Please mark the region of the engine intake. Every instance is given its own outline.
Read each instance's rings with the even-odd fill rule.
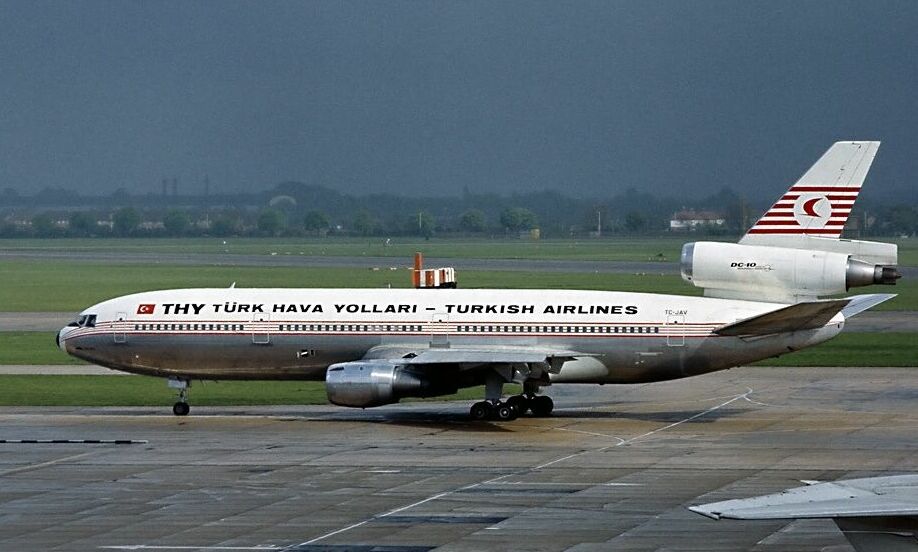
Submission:
[[[329,367],[326,376],[326,390],[329,401],[339,406],[358,407],[371,407],[394,403],[405,397],[430,397],[455,393],[458,387],[447,378],[438,378],[419,368],[395,364],[389,361],[368,360],[334,364]]]

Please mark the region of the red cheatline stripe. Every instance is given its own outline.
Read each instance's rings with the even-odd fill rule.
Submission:
[[[782,208],[793,209],[794,205],[794,203],[783,203],[779,202],[775,204],[774,204],[771,209],[780,209]]]
[[[841,201],[853,203],[857,200],[856,196],[852,196],[835,194],[828,194],[826,197],[831,201]]]
[[[753,228],[748,231],[749,234],[817,234],[838,235],[842,232],[842,228],[834,229],[802,229],[804,228],[792,229],[766,228]]]
[[[800,192],[851,192],[856,193],[860,191],[860,187],[829,186],[810,186],[803,185],[799,186],[792,186],[789,191]]]

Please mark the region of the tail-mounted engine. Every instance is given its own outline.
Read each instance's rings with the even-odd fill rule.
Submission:
[[[334,364],[329,367],[326,376],[326,389],[328,398],[331,403],[341,406],[358,407],[374,407],[397,402],[405,397],[430,397],[454,393],[457,391],[456,378],[436,377],[419,368],[395,364],[388,361],[368,360]]]
[[[877,284],[894,285],[900,276],[896,266],[895,254],[881,258],[892,262],[884,265],[860,260],[846,252],[748,245],[714,242],[696,242],[683,245],[681,260],[681,272],[684,280],[705,290],[707,296],[761,301],[794,302],[843,293],[850,288]],[[853,249],[869,249],[870,242],[835,242],[834,249],[840,249],[847,244]],[[864,256],[875,261],[877,256]]]

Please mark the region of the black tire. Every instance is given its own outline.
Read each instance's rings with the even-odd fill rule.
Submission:
[[[534,416],[541,417],[549,416],[553,410],[553,400],[547,396],[537,396],[530,400],[532,412]]]
[[[528,398],[522,395],[515,395],[508,398],[507,403],[516,410],[517,416],[525,415],[530,408],[530,402]]]
[[[173,414],[177,416],[183,416],[187,415],[190,411],[190,406],[185,402],[176,402],[173,406]]]
[[[483,421],[489,419],[492,414],[492,408],[490,403],[482,401],[473,404],[470,408],[470,419],[477,421]]]
[[[513,420],[517,418],[517,410],[512,406],[506,403],[497,406],[496,413],[498,419],[504,421],[509,421]]]

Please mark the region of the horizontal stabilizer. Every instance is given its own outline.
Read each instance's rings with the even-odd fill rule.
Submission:
[[[840,299],[798,303],[720,327],[713,332],[723,336],[748,336],[765,335],[815,329],[825,326],[839,312],[847,319],[892,298],[897,294],[867,294]]]
[[[798,303],[720,327],[713,332],[723,336],[751,336],[776,334],[820,328],[824,326],[849,303],[849,299],[834,300]]]
[[[869,309],[896,296],[896,294],[867,294],[865,295],[860,295],[849,298],[849,303],[841,311],[846,319]]]

